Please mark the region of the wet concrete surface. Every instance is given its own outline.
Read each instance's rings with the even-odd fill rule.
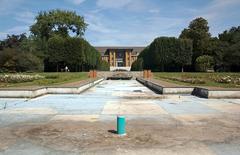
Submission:
[[[240,99],[205,99],[187,95],[158,95],[134,80],[124,81],[120,80],[116,81],[107,80],[102,82],[94,87],[83,93],[78,95],[47,95],[33,99],[0,99],[0,154],[148,154],[150,151],[153,154],[240,154]],[[125,115],[127,120],[127,136],[119,138],[108,130],[115,130],[116,118],[117,115]]]

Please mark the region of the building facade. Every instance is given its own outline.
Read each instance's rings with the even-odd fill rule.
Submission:
[[[119,70],[125,70],[130,71],[132,63],[137,60],[137,57],[140,53],[145,47],[95,47],[101,54],[102,60],[103,60],[109,63],[110,67],[110,71]]]

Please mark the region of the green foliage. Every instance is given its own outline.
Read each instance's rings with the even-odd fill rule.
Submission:
[[[55,35],[55,36],[49,39],[48,42],[48,49],[46,54],[45,57],[51,62],[57,63],[61,61],[64,61],[65,53],[64,54],[65,50],[64,42],[65,44],[65,39],[57,35]]]
[[[201,55],[203,56],[199,56],[196,60],[196,70],[198,71],[205,72],[209,69],[213,69],[214,63],[214,58],[211,56],[205,55]]]
[[[176,41],[176,45],[175,50],[176,50],[174,56],[175,54],[174,59],[176,60],[174,60],[177,65],[181,66],[182,70],[183,73],[184,69],[183,67],[186,65],[191,65],[192,57],[192,41],[187,39],[178,39],[180,40]]]
[[[235,71],[240,71],[240,34],[240,26],[238,27],[232,27],[230,30],[226,31],[225,31],[221,34],[219,34],[219,40],[220,40],[222,45],[224,45],[221,49],[222,51],[224,67],[230,70]],[[238,70],[236,69],[237,67],[238,69]]]
[[[84,33],[86,29],[87,25],[84,21],[83,17],[76,14],[76,12],[60,10],[56,9],[58,10],[53,10],[41,12],[39,14],[36,18],[36,22],[35,24],[31,26],[30,30],[34,35],[39,37],[43,39],[44,38],[48,39],[55,34],[57,34],[65,37],[69,36],[69,31],[70,31],[78,36],[82,36]]]
[[[97,65],[97,70],[104,71],[109,71],[110,70],[110,66],[109,63],[103,60],[100,60],[98,66]]]
[[[148,69],[150,69],[154,71],[163,71],[167,70],[171,67],[178,68],[182,68],[183,66],[191,64],[192,50],[192,44],[191,40],[185,39],[179,39],[172,37],[159,37],[161,38],[156,38],[150,45],[150,46],[143,50],[143,52],[139,55],[138,59],[142,58],[144,63],[143,68]],[[133,64],[133,67],[138,66],[136,65],[140,62],[136,62],[136,64]]]
[[[70,71],[83,71],[91,69],[94,69],[98,67],[98,65],[103,65],[101,64],[97,64],[99,63],[100,55],[98,51],[93,47],[85,40],[81,38],[73,37],[69,37],[65,38],[61,36],[57,35],[55,35],[48,40],[48,49],[46,55],[46,59],[52,64],[47,64],[47,66],[53,65],[57,69],[54,71],[60,71],[60,68],[64,68],[66,66],[70,67]]]
[[[14,48],[18,47],[21,43],[23,41],[27,39],[26,35],[27,34],[23,33],[19,35],[7,35],[7,37],[3,42],[3,44],[2,42],[4,48]]]
[[[206,53],[208,46],[209,41],[211,36],[209,32],[209,29],[207,20],[201,17],[195,19],[190,23],[188,28],[183,30],[179,38],[185,39],[189,39],[193,41],[193,53],[192,62],[194,63],[197,57],[202,56],[200,55],[206,54]]]
[[[42,63],[40,59],[34,55],[32,53],[28,52],[17,51],[16,49],[12,48],[6,48],[2,51],[0,51],[0,68],[4,71],[13,72],[17,72],[36,71],[42,71],[43,69]]]
[[[140,58],[138,59],[132,63],[131,70],[132,71],[142,71],[143,69],[143,58]]]
[[[36,72],[43,71],[43,64],[41,60],[36,56],[33,54],[29,52],[20,52],[22,53],[18,54],[16,62],[16,71],[19,72],[28,72],[26,71]]]

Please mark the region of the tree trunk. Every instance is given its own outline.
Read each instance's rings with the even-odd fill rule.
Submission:
[[[182,72],[184,72],[184,67],[182,65]]]
[[[58,62],[57,64],[57,73],[58,71]]]

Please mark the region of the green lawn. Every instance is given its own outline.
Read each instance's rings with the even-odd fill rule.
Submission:
[[[74,82],[84,80],[88,78],[88,76],[87,72],[80,72],[74,73],[64,72],[60,72],[58,73],[23,73],[19,74],[17,73],[7,74],[10,75],[27,75],[34,76],[39,75],[40,78],[35,79],[30,81],[25,82],[27,81],[16,80],[12,82],[0,82],[0,87],[4,88],[9,87],[15,87],[34,86],[49,86],[53,85],[54,86],[62,84]],[[3,75],[5,74],[0,74],[0,76]]]
[[[205,86],[214,87],[233,88],[240,88],[240,73],[195,73],[183,73],[175,72],[171,73],[165,72],[156,72],[154,73],[153,74],[155,79],[160,79],[169,82],[182,85],[191,86]]]

